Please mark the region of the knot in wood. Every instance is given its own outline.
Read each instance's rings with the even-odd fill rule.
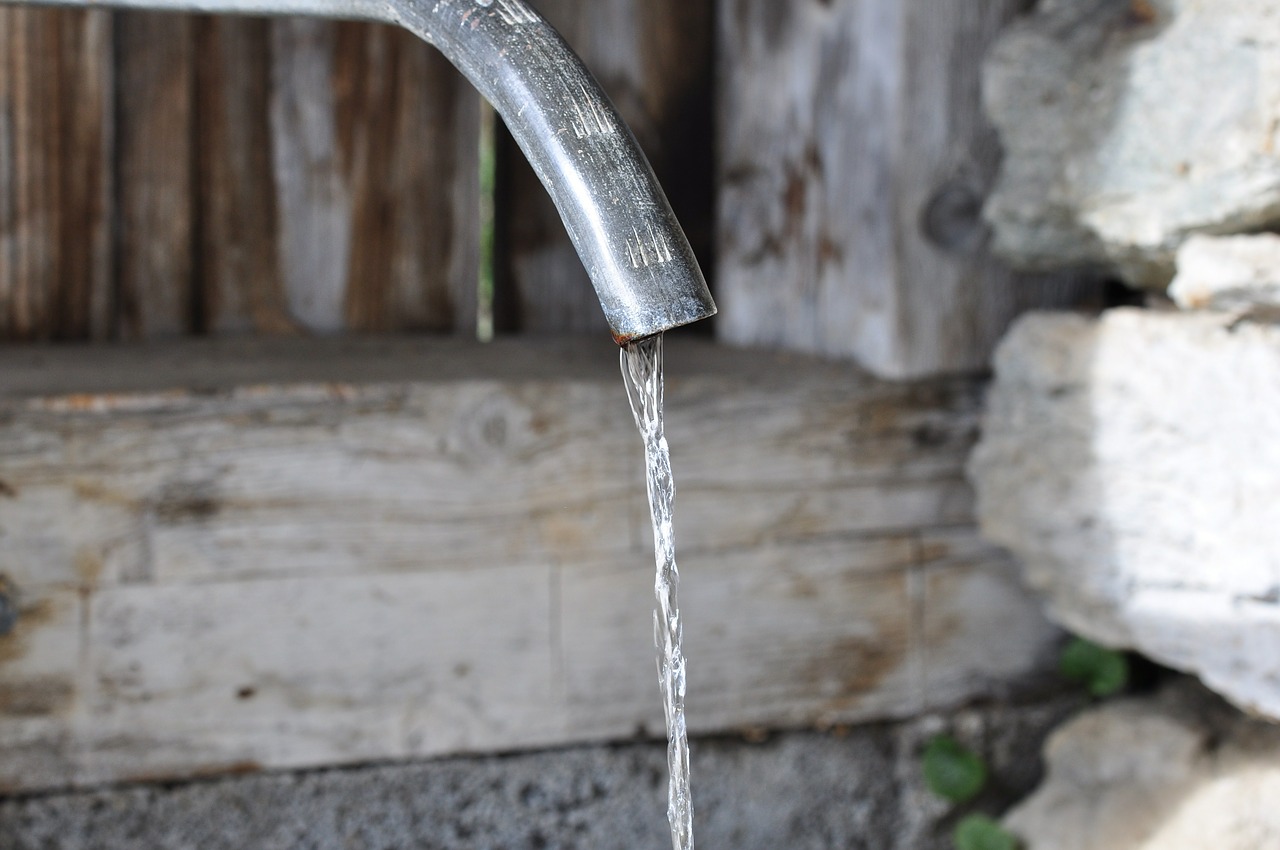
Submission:
[[[981,216],[984,199],[982,192],[962,178],[952,178],[936,189],[922,210],[920,226],[925,237],[938,248],[954,254],[969,254],[979,249],[985,240],[987,231]]]

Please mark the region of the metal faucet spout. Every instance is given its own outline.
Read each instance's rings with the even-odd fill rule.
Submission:
[[[682,229],[637,142],[591,74],[554,29],[522,0],[25,0],[38,5],[109,7],[195,12],[309,16],[375,21],[401,25],[438,48],[496,108],[554,201],[593,284],[616,340],[620,345],[713,315],[717,309]]]
[[[593,284],[615,339],[621,344],[711,316],[717,311],[689,243],[635,138],[591,74],[554,29],[522,0],[390,0],[397,22],[438,47],[495,107],[554,201]]]

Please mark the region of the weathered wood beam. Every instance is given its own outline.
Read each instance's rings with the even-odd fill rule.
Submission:
[[[444,341],[358,339],[212,342],[109,349],[0,349],[0,571],[22,607],[15,632],[0,639],[0,785],[21,788],[528,747],[624,737],[662,727],[651,649],[652,558],[640,455],[611,345],[592,341],[473,345]],[[976,539],[962,467],[975,434],[980,386],[968,380],[892,385],[819,361],[672,344],[668,353],[668,426],[678,481],[677,521],[690,671],[690,724],[695,732],[834,723],[904,715],[964,700],[1034,670],[1055,634],[1017,585],[1003,557]]]

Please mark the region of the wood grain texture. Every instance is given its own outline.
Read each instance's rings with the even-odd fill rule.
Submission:
[[[195,20],[192,16],[120,11],[115,26],[117,144],[115,154],[117,181],[117,275],[119,336],[130,339],[181,335],[195,332],[198,271],[196,267],[197,185],[195,86]]]
[[[1014,275],[992,260],[980,211],[998,165],[998,140],[980,112],[980,59],[1003,25],[1026,5],[1022,0],[982,3],[881,0],[811,0],[783,5],[759,0],[721,0],[718,37],[719,89],[718,299],[721,307],[720,336],[727,341],[852,357],[881,375],[903,377],[984,369],[994,344],[1015,315],[1031,306],[1072,303],[1089,284],[1073,278],[1035,279]]]
[[[341,159],[353,195],[352,242],[345,309],[346,326],[354,330],[472,331],[476,324],[479,238],[478,94],[439,54],[408,33],[387,27],[343,23],[338,30],[335,77],[340,98],[335,111]]]
[[[368,330],[448,331],[475,328],[478,249],[478,97],[433,48],[392,27],[315,21],[205,18],[144,13],[99,14],[6,9],[0,15],[0,234],[0,339],[153,338],[180,334]]]
[[[478,279],[478,100],[473,90],[434,50],[412,36],[389,26],[298,20],[272,23],[272,138],[276,181],[281,201],[282,249],[290,309],[302,324],[311,330],[468,330],[474,328]]]
[[[533,4],[562,34],[600,82],[638,138],[704,266],[712,259],[710,223],[712,219],[712,1],[704,0],[535,0]],[[548,332],[607,332],[607,325],[588,279],[550,199],[514,142],[502,133],[497,208],[499,236],[498,279],[494,310],[499,331]]]
[[[8,8],[0,9],[0,337],[15,339],[83,339],[104,337],[109,325],[111,249],[110,169],[111,18],[101,12]]]
[[[196,85],[198,182],[200,203],[197,253],[201,287],[197,330],[217,333],[236,332],[290,333],[298,330],[287,304],[279,244],[278,196],[274,189],[271,130],[269,122],[270,23],[264,19],[225,17],[202,18],[197,25],[197,64]]]
[[[652,553],[640,474],[641,456],[608,341],[473,344],[379,339],[186,344],[127,350],[0,351],[0,569],[31,608],[19,640],[0,637],[0,783],[23,788],[516,748],[625,737],[661,728],[651,646]],[[690,723],[701,733],[751,726],[827,724],[905,715],[966,700],[1036,669],[1056,634],[1012,580],[1005,558],[976,539],[961,467],[973,438],[977,385],[964,381],[885,385],[847,366],[672,344],[667,412],[679,490],[677,514],[690,668]]]

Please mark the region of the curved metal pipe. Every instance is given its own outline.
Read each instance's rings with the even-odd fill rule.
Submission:
[[[590,73],[554,29],[522,0],[48,0],[31,0],[36,4],[131,8],[212,13],[289,14],[386,22],[403,26],[438,48],[496,108],[548,191],[589,274],[616,340],[621,344],[711,316],[717,311],[691,248],[635,138]]]

